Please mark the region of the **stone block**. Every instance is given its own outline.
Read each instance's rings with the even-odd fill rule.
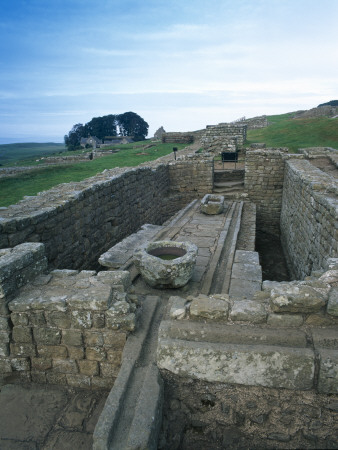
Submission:
[[[32,356],[31,361],[32,371],[45,371],[51,368],[52,368],[52,360],[51,358],[33,357]]]
[[[86,346],[91,347],[102,347],[104,343],[103,334],[102,332],[91,331],[89,330],[85,330],[84,333],[84,341]]]
[[[241,263],[234,263],[232,267],[231,278],[234,279],[238,279],[252,281],[261,283],[262,279],[262,271],[261,266],[257,264]]]
[[[234,321],[242,321],[254,323],[265,323],[267,316],[267,312],[264,304],[249,300],[239,300],[235,301],[231,309],[230,315],[230,319]]]
[[[311,330],[315,350],[316,349],[325,348],[334,350],[334,349],[338,350],[338,335],[337,328],[316,328]]]
[[[120,366],[122,362],[122,351],[120,350],[114,350],[111,349],[107,350],[107,361],[116,367],[120,367]]]
[[[107,347],[115,349],[123,349],[126,342],[127,337],[127,333],[126,332],[118,331],[104,331],[103,334],[104,342],[104,346]]]
[[[12,371],[11,361],[10,359],[0,358],[0,374],[9,373],[13,372]]]
[[[29,371],[30,369],[30,358],[12,358],[11,360],[11,364],[13,371]]]
[[[94,377],[92,378],[91,379],[91,385],[93,389],[111,389],[115,381],[116,377],[105,378],[99,377]]]
[[[12,313],[11,316],[11,320],[14,326],[27,326],[29,322],[28,315],[29,314],[23,313]]]
[[[7,317],[0,317],[0,332],[4,332],[8,333],[10,330],[9,321]]]
[[[80,388],[89,388],[91,384],[91,378],[88,376],[84,374],[66,374],[66,378],[68,385],[73,387]]]
[[[57,329],[53,328],[34,328],[33,331],[34,339],[37,344],[44,345],[49,345],[51,346],[60,344],[61,340],[61,331]]]
[[[313,385],[314,369],[314,355],[312,350],[273,346],[254,346],[221,344],[181,341],[160,340],[157,353],[158,368],[167,370],[180,376],[199,379],[211,382],[216,382],[254,386],[263,386],[267,387],[306,390],[311,389]]]
[[[304,320],[302,315],[300,314],[278,314],[272,313],[268,315],[267,324],[274,327],[298,327],[302,325]]]
[[[82,331],[77,329],[65,329],[67,330],[62,330],[62,342],[64,345],[71,346],[80,346],[83,344],[83,340]]]
[[[203,296],[205,295],[200,295],[192,301],[190,307],[190,317],[193,319],[217,321],[218,322],[223,322],[227,321],[228,314],[229,308],[229,304],[227,300],[223,300],[218,298]]]
[[[74,328],[83,329],[87,329],[92,327],[92,317],[90,311],[84,310],[82,311],[72,311],[71,321],[72,325]]]
[[[19,343],[17,344],[11,343],[10,346],[11,357],[24,357],[35,356],[36,354],[36,350],[35,345],[24,343]]]
[[[338,287],[333,287],[330,292],[329,294],[329,298],[327,306],[327,313],[331,315],[331,316],[338,317]]]
[[[68,359],[53,359],[52,363],[53,367],[53,372],[56,373],[64,373],[69,374],[78,373],[78,369],[77,366],[76,361]]]
[[[261,290],[261,281],[255,281],[249,280],[244,282],[240,279],[232,278],[230,286],[229,294],[231,298],[242,299],[252,299],[257,291]]]
[[[72,295],[67,301],[68,307],[74,310],[88,310],[93,311],[100,310],[104,310],[108,309],[111,305],[112,301],[112,287],[106,284],[102,283],[95,283],[95,286],[87,289],[79,290],[76,294]]]
[[[15,343],[26,343],[31,344],[32,342],[32,331],[30,327],[25,327],[15,326],[13,329],[12,333],[12,337]]]
[[[105,324],[105,317],[104,313],[94,313],[96,312],[92,313],[92,324],[93,328],[95,328],[99,329],[104,328]]]
[[[86,347],[86,358],[87,360],[102,361],[106,360],[106,352],[103,348],[99,347],[91,347],[93,348],[88,347],[87,349]]]
[[[103,378],[106,378],[111,379],[117,377],[119,372],[119,367],[115,366],[115,365],[108,362],[100,362],[100,372]]]
[[[331,394],[338,394],[338,355],[337,350],[323,349],[319,349],[320,360],[320,364],[318,384],[318,390],[320,393]]]
[[[122,285],[124,289],[124,291],[126,291],[130,288],[131,284],[130,272],[126,271],[117,270],[115,271],[106,271],[98,272],[97,277],[98,280],[109,285],[118,286],[118,285]]]
[[[46,374],[43,372],[39,372],[31,371],[31,379],[33,383],[40,384],[45,384],[46,382]]]
[[[50,312],[47,316],[47,322],[50,326],[59,328],[64,329],[70,328],[71,324],[71,320],[70,316],[67,312],[63,312],[53,311],[54,312]]]
[[[39,357],[50,358],[63,358],[67,357],[67,348],[64,346],[56,346],[48,345],[50,346],[44,345],[38,345],[37,348],[37,352]]]
[[[307,313],[320,311],[326,304],[327,297],[317,291],[313,288],[305,285],[287,284],[281,284],[275,287],[271,291],[271,298],[270,303],[271,309],[275,312]]]
[[[234,263],[241,263],[253,265],[259,265],[259,256],[258,252],[241,250],[237,250],[235,253]]]
[[[30,324],[34,326],[40,327],[41,326],[45,326],[46,322],[45,318],[44,313],[43,311],[37,311],[35,312],[31,312],[31,314],[29,316]]]
[[[184,319],[187,313],[187,303],[186,299],[183,298],[178,296],[174,296],[169,298],[169,312],[170,318],[180,320],[180,319]]]
[[[0,331],[0,343],[9,343],[10,341],[10,335],[8,331]]]
[[[0,357],[5,357],[9,356],[9,344],[5,342],[0,342]]]
[[[72,359],[79,360],[84,359],[85,355],[84,350],[84,348],[80,346],[67,346],[68,354],[69,358]]]
[[[99,366],[97,361],[93,360],[79,360],[78,363],[80,373],[89,376],[94,376],[99,375]]]
[[[108,311],[107,310],[106,317],[106,328],[116,330],[121,330],[134,331],[136,324],[136,317],[134,313],[131,313],[125,316],[120,316],[116,317],[113,315],[107,315]]]
[[[65,386],[67,383],[67,379],[66,374],[62,373],[57,373],[52,371],[48,371],[46,374],[46,378],[48,383],[53,384]]]

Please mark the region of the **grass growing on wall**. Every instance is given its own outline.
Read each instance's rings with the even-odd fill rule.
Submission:
[[[307,119],[293,119],[293,113],[274,116],[268,116],[269,127],[255,130],[248,130],[247,135],[247,144],[263,142],[269,147],[288,147],[290,152],[297,152],[299,148],[324,146],[331,147],[338,149],[338,119],[334,119],[326,117],[322,117]]]
[[[127,167],[136,166],[144,162],[154,160],[162,156],[172,153],[173,144],[159,144],[148,149],[133,148],[133,145],[123,146],[123,150],[118,153],[105,156],[86,162],[81,162],[74,164],[61,165],[38,169],[31,172],[20,174],[14,177],[0,179],[0,206],[7,206],[16,203],[26,195],[29,196],[35,195],[39,192],[47,190],[58,184],[63,183],[81,181],[89,177],[96,175],[106,169],[111,169],[117,167]],[[174,144],[180,150],[186,146],[183,144]]]

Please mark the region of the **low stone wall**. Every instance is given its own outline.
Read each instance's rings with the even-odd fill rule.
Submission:
[[[337,181],[329,175],[315,167],[306,160],[291,159],[286,163],[280,224],[282,241],[290,272],[295,279],[302,279],[313,270],[325,268],[325,262],[328,257],[336,257],[338,253],[338,232],[336,227],[338,204],[338,188]]]
[[[242,148],[246,139],[246,131],[247,127],[246,124],[236,123],[232,124],[221,124],[213,126],[207,126],[206,130],[204,134],[201,139],[201,142],[205,152],[209,152],[215,154],[219,154],[224,151],[229,151],[233,152]]]
[[[168,201],[169,181],[168,165],[161,165],[154,169],[147,168],[129,169],[113,169],[78,183],[70,183],[57,186],[34,197],[27,198],[17,204],[0,211],[0,247],[5,248],[29,241],[44,242],[50,268],[69,268],[76,269],[97,267],[98,257],[106,250],[145,223],[160,224],[169,217],[166,212],[165,206]]]
[[[166,371],[161,371],[165,384],[165,394],[162,431],[160,437],[158,449],[165,450],[216,449],[294,449],[337,448],[337,441],[335,419],[337,412],[337,396],[329,396],[311,391],[290,391],[292,390],[233,385],[217,382],[213,383],[177,376]]]
[[[112,386],[120,368],[122,353],[129,332],[135,330],[136,318],[137,297],[130,293],[131,284],[129,272],[118,271],[98,272],[93,271],[57,270],[45,274],[47,263],[42,244],[23,244],[6,253],[3,251],[0,260],[1,292],[5,293],[1,299],[0,334],[0,382],[14,381],[59,384],[79,387],[108,388]],[[8,289],[10,280],[14,280]]]
[[[264,149],[246,152],[244,185],[250,201],[256,204],[257,212],[257,228],[278,236],[280,232],[279,224],[282,205],[282,201],[284,177],[284,167],[285,163],[283,157],[288,149],[280,148],[282,149]]]
[[[194,137],[193,133],[181,132],[167,132],[169,133],[164,133],[161,138],[163,143],[171,143],[176,144],[181,143],[186,144],[190,144],[194,142]]]
[[[199,156],[190,156],[192,157],[181,158],[174,163],[169,164],[170,191],[174,193],[183,193],[188,198],[194,198],[203,196],[207,193],[211,193],[213,189],[213,161],[211,158],[207,159],[203,159]]]

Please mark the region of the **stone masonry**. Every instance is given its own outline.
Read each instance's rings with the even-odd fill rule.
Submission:
[[[244,144],[246,137],[246,133],[247,125],[239,123],[234,123],[232,124],[221,124],[213,126],[207,126],[206,130],[201,140],[202,146],[205,152],[209,152],[215,154],[219,154],[222,152],[234,152],[242,148]]]

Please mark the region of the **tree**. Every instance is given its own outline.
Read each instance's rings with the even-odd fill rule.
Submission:
[[[65,144],[68,150],[74,150],[80,147],[81,136],[82,137],[84,137],[85,129],[85,128],[82,123],[78,123],[73,126],[70,132],[66,135],[64,137]]]
[[[149,126],[147,122],[137,114],[133,112],[127,112],[117,116],[117,120],[119,129],[121,135],[126,136],[133,136],[135,140],[144,140],[148,133]]]
[[[115,115],[111,114],[105,116],[92,118],[90,122],[86,123],[86,127],[87,135],[95,136],[102,140],[107,136],[117,136],[117,119]]]

